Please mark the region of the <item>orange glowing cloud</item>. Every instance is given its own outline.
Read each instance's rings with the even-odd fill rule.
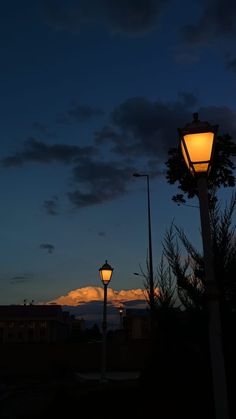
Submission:
[[[103,287],[94,287],[90,286],[76,289],[69,292],[65,295],[59,297],[54,300],[50,301],[49,304],[55,303],[61,305],[76,306],[93,301],[103,301],[104,295],[104,291]],[[108,288],[107,298],[109,303],[110,302],[115,305],[124,302],[129,301],[133,301],[137,300],[144,301],[145,299],[145,291],[141,289],[122,290],[118,291],[111,289],[113,288]]]

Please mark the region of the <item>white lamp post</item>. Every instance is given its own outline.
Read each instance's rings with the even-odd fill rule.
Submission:
[[[209,329],[209,341],[213,386],[215,413],[216,419],[229,419],[228,407],[226,378],[221,333],[222,335],[218,288],[215,280],[213,260],[212,237],[211,233],[208,200],[208,195],[207,176],[211,167],[213,155],[215,139],[218,126],[212,126],[207,122],[203,122],[199,121],[197,112],[195,113],[193,122],[178,130],[180,135],[181,147],[183,156],[188,168],[193,176],[196,176],[198,189],[202,235],[204,257],[205,271]]]
[[[102,333],[102,344],[101,363],[101,382],[106,382],[106,344],[107,322],[107,288],[112,276],[113,272],[113,268],[108,264],[106,259],[106,261],[104,265],[99,269],[100,276],[104,286],[104,295],[103,312]]]

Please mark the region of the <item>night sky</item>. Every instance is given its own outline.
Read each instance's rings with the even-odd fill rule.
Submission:
[[[1,95],[0,110],[1,160],[0,185],[1,189],[0,304],[22,303],[25,298],[36,301],[49,301],[80,287],[101,286],[98,270],[106,259],[114,268],[111,288],[120,289],[142,288],[142,277],[135,276],[140,264],[144,267],[148,248],[147,221],[147,191],[145,178],[133,178],[134,171],[150,174],[153,249],[154,269],[160,260],[164,235],[173,220],[181,227],[197,246],[201,246],[199,212],[197,208],[176,205],[170,200],[178,187],[168,185],[164,175],[168,149],[178,144],[177,129],[192,121],[192,113],[198,111],[200,119],[219,125],[219,134],[229,133],[235,138],[236,126],[236,2],[229,0],[202,1],[152,0],[63,0],[32,1],[2,0],[0,20],[1,42],[0,89]],[[220,192],[223,200],[231,196],[231,189]]]

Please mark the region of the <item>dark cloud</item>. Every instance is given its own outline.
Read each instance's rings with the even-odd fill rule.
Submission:
[[[85,157],[95,153],[95,147],[84,147],[82,148],[77,146],[60,144],[48,145],[33,138],[31,138],[24,142],[24,147],[23,151],[17,152],[1,160],[0,162],[3,167],[22,166],[28,162],[44,163],[46,164],[54,162],[60,162],[66,164],[75,162],[78,158]]]
[[[188,92],[179,92],[178,96],[181,101],[182,102],[184,106],[191,108],[197,105],[198,103],[197,97],[192,93]]]
[[[123,157],[130,157],[131,161],[135,161],[146,159],[146,164],[150,167],[156,165],[157,174],[162,172],[161,167],[167,156],[167,153],[170,147],[175,147],[178,141],[177,128],[182,127],[188,122],[191,122],[193,112],[198,111],[200,119],[207,120],[211,123],[220,125],[220,133],[227,132],[233,136],[236,134],[236,113],[227,107],[222,106],[218,106],[199,107],[196,97],[190,93],[180,93],[177,101],[166,103],[158,101],[155,102],[143,97],[135,97],[127,100],[114,109],[111,115],[112,123],[111,129],[103,128],[100,132],[96,132],[95,141],[108,144],[112,147],[113,152]]]
[[[203,107],[199,107],[198,111],[199,113],[200,119],[209,121],[210,123],[219,125],[219,134],[223,134],[227,133],[231,135],[236,142],[236,112],[230,109],[229,107],[225,106],[205,106]]]
[[[42,249],[48,250],[46,251],[50,254],[52,254],[55,249],[55,246],[51,244],[45,243],[41,243],[39,247]]]
[[[235,0],[209,0],[204,3],[204,9],[202,14],[197,24],[193,25],[188,25],[183,28],[183,33],[184,39],[188,42],[193,44],[200,43],[207,43],[211,41],[220,37],[235,37],[236,33],[236,4]]]
[[[46,137],[51,137],[56,138],[57,136],[57,134],[55,132],[51,132],[51,131],[46,125],[36,121],[34,121],[32,125],[32,128],[39,133],[48,136]]]
[[[200,60],[200,58],[201,54],[199,46],[197,49],[196,45],[188,44],[185,43],[184,46],[181,44],[176,47],[174,55],[174,60],[175,58],[176,63],[183,65],[191,65],[191,67],[194,63],[196,65]]]
[[[22,284],[28,282],[32,279],[31,275],[27,274],[22,274],[24,275],[19,275],[13,276],[9,279],[11,284],[14,285],[18,284]]]
[[[133,34],[142,33],[148,31],[154,27],[157,23],[158,18],[164,7],[167,1],[161,0],[107,0],[103,2],[107,9],[107,17],[111,25],[112,29],[122,32]]]
[[[98,235],[101,237],[105,237],[106,235],[106,233],[102,231],[97,233],[99,234]]]
[[[181,93],[178,101],[170,103],[158,102],[151,101],[144,97],[135,97],[127,100],[114,109],[111,115],[112,127],[104,127],[100,132],[96,132],[95,139],[96,143],[105,143],[113,144],[113,152],[125,156],[129,156],[133,158],[142,157],[153,158],[155,155],[160,161],[165,158],[168,148],[176,144],[177,132],[177,127],[192,118],[192,109],[196,106],[197,100],[193,94],[187,93]]]
[[[31,139],[26,142],[23,150],[5,158],[0,163],[6,167],[21,165],[31,162],[50,164],[54,162],[64,163],[70,163],[71,176],[70,181],[70,190],[65,193],[70,202],[76,208],[86,207],[104,203],[125,195],[132,186],[132,173],[139,171],[147,171],[153,178],[164,174],[169,147],[176,147],[178,143],[178,133],[177,129],[192,121],[192,112],[199,112],[199,120],[206,120],[213,124],[219,124],[219,134],[229,133],[234,139],[236,135],[236,113],[224,106],[199,106],[197,99],[191,92],[181,92],[175,102],[152,101],[144,97],[136,97],[130,98],[115,107],[110,114],[108,123],[99,131],[94,132],[94,142],[99,148],[93,146],[81,148],[77,146],[58,144],[50,145]],[[44,209],[51,215],[58,215],[58,197],[44,201]]]
[[[86,121],[91,119],[91,118],[103,115],[104,113],[101,109],[90,107],[92,106],[86,105],[80,105],[76,104],[78,105],[72,105],[70,109],[63,114],[59,114],[57,117],[56,122],[62,124],[68,125],[76,121],[77,122],[86,122]]]
[[[28,280],[30,279],[21,279],[13,280],[12,278],[11,283],[13,285],[22,284],[30,281]]]
[[[32,125],[33,128],[37,131],[44,134],[46,133],[48,129],[47,126],[39,122],[35,121],[34,121]]]
[[[122,163],[112,162],[98,162],[88,161],[90,162],[83,161],[73,169],[73,174],[74,180],[79,186],[73,191],[68,193],[68,197],[75,207],[85,207],[103,203],[114,199],[125,194],[127,192],[127,188],[131,175],[134,171],[134,167],[123,166]]]
[[[43,206],[47,213],[48,214],[53,216],[58,215],[58,197],[54,197],[50,200],[45,200],[43,204]]]
[[[99,131],[95,131],[94,136],[95,144],[100,145],[105,143],[108,141],[112,141],[116,143],[119,143],[121,140],[121,136],[116,132],[114,128],[108,125],[106,125]]]
[[[106,27],[113,32],[120,32],[134,35],[147,32],[156,26],[160,15],[169,0],[81,0],[76,2],[72,0],[65,2],[59,2],[55,0],[46,0],[44,10],[46,23],[51,26],[57,29],[62,30],[78,31],[84,25],[89,24],[98,23]]]
[[[236,58],[232,59],[232,60],[228,62],[227,67],[228,68],[232,70],[236,73]]]

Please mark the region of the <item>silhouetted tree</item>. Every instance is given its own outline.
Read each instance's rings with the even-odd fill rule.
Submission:
[[[176,301],[176,297],[175,293],[176,289],[176,282],[174,278],[169,265],[168,262],[163,254],[154,274],[154,296],[155,308],[170,308],[174,306]],[[149,265],[149,261],[147,257],[146,262],[146,269],[144,270],[140,264],[139,267],[140,271],[143,278],[144,294],[147,302],[150,307],[150,282]]]
[[[174,275],[175,275],[177,282],[177,289],[179,298],[183,306],[188,309],[201,309],[203,304],[203,296],[205,291],[203,263],[204,263],[202,255],[194,248],[187,238],[183,230],[172,224],[170,228],[166,233],[164,241],[164,251]],[[182,252],[182,247],[184,247],[187,254],[184,258]]]
[[[144,292],[144,296],[150,308],[150,273],[149,260],[147,256],[146,261],[146,269],[144,270],[141,265],[139,265],[140,273],[141,271],[141,276],[143,276],[144,280],[143,279]],[[155,274],[153,275],[154,289],[154,307],[156,307],[157,299],[158,295],[157,286],[157,279]]]
[[[156,280],[156,284],[158,291],[157,290],[156,305],[157,309],[164,309],[173,308],[176,303],[176,282],[173,276],[170,266],[165,264],[165,258],[163,254],[161,260],[157,268]]]
[[[177,280],[177,289],[180,300],[185,308],[202,309],[204,305],[206,284],[205,282],[204,263],[203,255],[192,245],[182,229],[172,224],[165,237],[164,244],[164,251],[173,272]],[[236,308],[236,280],[235,276],[236,264],[236,245],[235,226],[232,219],[236,204],[236,194],[233,194],[230,203],[226,205],[222,212],[221,207],[218,203],[211,209],[211,226],[213,241],[214,264],[216,280],[220,289],[221,301],[224,308],[230,311]],[[184,259],[180,244],[184,248],[187,254]]]

